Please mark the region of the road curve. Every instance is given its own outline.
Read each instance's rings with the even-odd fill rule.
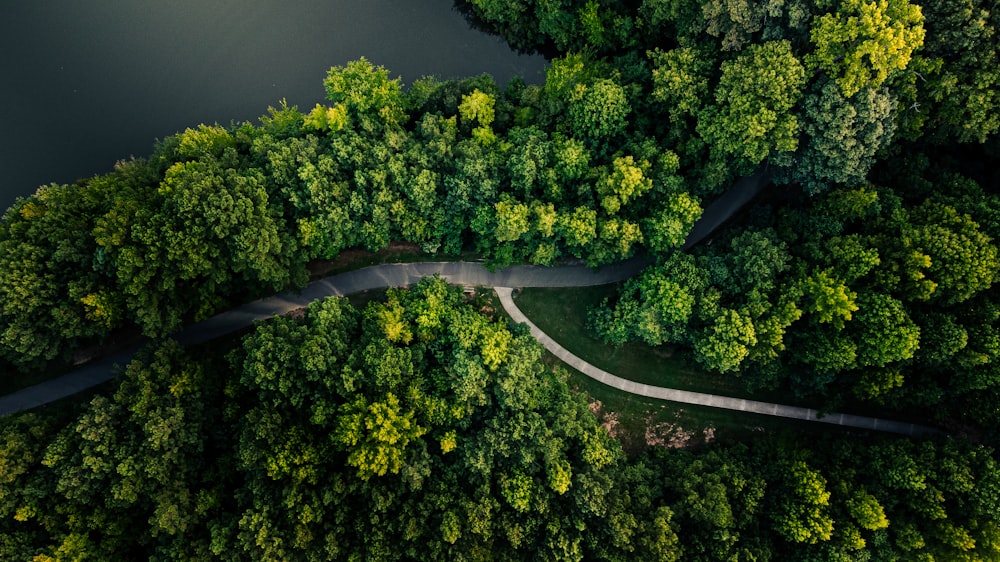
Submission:
[[[494,287],[507,313],[517,322],[525,322],[535,337],[552,353],[577,370],[603,383],[628,393],[678,402],[911,435],[941,433],[936,430],[919,425],[844,414],[829,414],[819,418],[816,410],[652,386],[633,382],[603,371],[573,355],[542,332],[521,313],[511,298],[511,287],[576,287],[608,284],[635,276],[649,263],[646,259],[633,259],[595,270],[581,264],[558,267],[514,266],[491,272],[479,263],[461,262],[436,262],[377,265],[333,276],[310,283],[302,291],[284,293],[247,304],[186,328],[172,337],[185,346],[203,343],[247,327],[254,322],[306,306],[312,301],[331,296],[341,296],[372,289],[409,286],[428,276],[439,275],[452,284]],[[0,397],[0,417],[59,400],[112,379],[121,367],[131,361],[138,349],[134,348],[84,366],[63,376]],[[756,196],[769,182],[770,174],[764,167],[753,175],[742,179],[707,208],[690,233],[682,249],[686,250],[703,239]]]
[[[644,259],[636,258],[595,270],[581,264],[558,267],[528,266],[514,266],[491,272],[480,263],[468,262],[434,262],[378,265],[356,270],[314,281],[298,292],[288,292],[249,303],[188,327],[171,337],[186,346],[204,343],[250,326],[255,321],[265,319],[307,306],[312,301],[331,296],[342,296],[366,290],[390,287],[404,287],[415,284],[425,277],[439,275],[450,283],[458,285],[534,287],[560,287],[602,285],[635,276],[647,263]],[[0,417],[34,408],[72,395],[112,379],[120,366],[127,364],[139,349],[134,348],[84,366],[65,375],[0,397]]]
[[[285,293],[258,301],[218,315],[178,333],[173,337],[186,346],[201,343],[251,325],[253,321],[263,319],[301,307],[318,298],[345,295],[365,290],[386,287],[400,287],[415,283],[423,276],[438,274],[454,284],[490,286],[533,287],[585,286],[610,283],[628,278],[638,273],[647,264],[643,260],[634,259],[595,271],[581,265],[553,268],[533,266],[515,266],[493,273],[476,263],[451,262],[384,265],[361,269],[314,282],[298,293]],[[53,402],[110,380],[119,366],[127,364],[139,349],[134,348],[91,363],[58,378],[0,397],[0,417]],[[688,236],[682,250],[686,250],[703,239],[756,196],[768,184],[770,176],[764,167],[753,175],[742,179],[705,209]]]
[[[536,326],[521,312],[512,299],[512,287],[494,287],[504,309],[515,322],[527,324],[533,336],[555,356],[578,371],[604,384],[628,393],[670,401],[815,422],[909,435],[921,435],[940,434],[939,430],[915,424],[839,413],[830,413],[821,417],[817,410],[805,408],[654,386],[639,383],[619,377],[598,368],[574,355],[549,337]]]

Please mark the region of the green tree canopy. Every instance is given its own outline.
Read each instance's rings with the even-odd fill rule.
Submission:
[[[846,98],[851,98],[863,88],[877,88],[893,74],[906,68],[914,51],[923,44],[925,33],[923,25],[924,20],[920,6],[911,4],[906,0],[842,0],[834,13],[829,13],[813,19],[809,35],[816,49],[807,58],[808,65],[822,70],[837,83]]]
[[[749,47],[733,60],[723,62],[721,66],[722,75],[714,91],[715,104],[704,108],[699,115],[697,130],[714,149],[724,154],[737,156],[752,164],[758,164],[773,153],[793,152],[798,146],[798,120],[792,109],[801,97],[806,80],[805,69],[792,50],[789,41],[771,41]]]

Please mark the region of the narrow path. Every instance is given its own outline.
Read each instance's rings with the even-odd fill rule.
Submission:
[[[565,349],[537,327],[522,313],[513,301],[511,287],[494,287],[502,305],[515,322],[527,324],[533,336],[555,356],[578,371],[604,384],[627,393],[676,402],[810,421],[909,435],[925,435],[941,433],[935,429],[915,424],[847,414],[833,413],[820,417],[816,410],[805,408],[715,395],[647,385],[621,378],[600,369],[586,362]]]

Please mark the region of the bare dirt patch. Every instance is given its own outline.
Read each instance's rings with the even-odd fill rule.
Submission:
[[[620,440],[624,437],[618,414],[614,412],[606,412],[600,400],[593,400],[589,402],[588,407],[598,420],[601,426],[607,430],[610,436],[615,439]]]
[[[388,248],[373,253],[362,248],[354,248],[342,250],[334,260],[316,260],[309,263],[308,268],[311,280],[322,278],[337,273],[369,265],[399,261],[398,258],[411,257],[417,254],[421,254],[420,248],[417,244],[405,242],[391,242]]]
[[[606,410],[600,400],[589,400],[588,408],[598,420],[599,424],[607,430],[610,436],[622,442],[626,449],[636,450],[648,447],[661,447],[678,448],[695,446],[712,442],[715,438],[716,427],[709,426],[699,430],[686,430],[680,422],[683,410],[675,412],[673,421],[658,421],[658,413],[650,412],[642,421],[642,425],[637,431],[631,430],[623,424],[620,415],[616,412]]]

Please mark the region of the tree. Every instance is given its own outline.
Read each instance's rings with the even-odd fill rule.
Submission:
[[[144,186],[115,199],[113,208],[99,222],[95,230],[97,242],[116,266],[115,274],[130,314],[148,335],[163,335],[175,330],[188,318],[202,319],[214,313],[228,294],[278,290],[289,285],[294,271],[301,282],[301,264],[292,265],[296,252],[287,253],[283,243],[290,241],[279,234],[279,220],[269,201],[263,173],[260,169],[240,167],[231,133],[219,127],[203,127],[180,134],[176,156],[183,159],[167,169],[157,190],[153,192]],[[234,279],[240,279],[244,287],[235,290]]]
[[[834,522],[828,512],[830,492],[826,490],[826,479],[818,472],[812,469],[804,462],[798,461],[784,467],[783,476],[785,488],[784,493],[778,497],[776,510],[771,514],[775,531],[789,542],[815,544],[821,541],[830,540],[834,527]]]
[[[997,93],[1000,89],[1000,48],[997,43],[997,13],[994,5],[985,0],[924,0],[919,3],[925,19],[926,35],[924,46],[914,57],[912,76],[907,76],[909,89],[915,91],[911,99],[907,99],[907,116],[918,116],[926,138],[937,144],[984,142],[1000,129],[1000,117],[993,109],[997,104]]]
[[[169,341],[129,364],[113,397],[96,396],[85,408],[75,423],[70,423],[51,440],[42,462],[53,487],[51,512],[34,514],[51,534],[50,542],[38,545],[37,551],[46,555],[113,559],[144,552],[180,559],[203,559],[211,556],[209,528],[222,513],[223,487],[229,462],[214,464],[205,458],[229,447],[225,434],[209,430],[222,424],[216,405],[222,390],[207,381],[206,367],[189,360],[177,344]]]
[[[494,206],[495,215],[497,223],[494,235],[497,242],[506,242],[518,240],[530,230],[529,215],[529,206],[507,197],[503,197]]]
[[[709,79],[712,69],[711,58],[692,47],[681,47],[667,52],[659,50],[646,53],[653,63],[653,99],[666,105],[671,113],[681,116],[698,114],[708,97]]]
[[[602,208],[609,215],[616,215],[632,201],[640,198],[652,188],[652,180],[644,176],[644,170],[648,170],[650,163],[643,161],[637,162],[630,156],[615,157],[610,171],[599,180],[597,190]]]
[[[709,0],[702,5],[702,13],[706,23],[705,32],[710,36],[722,38],[722,51],[741,50],[755,33],[761,32],[768,21],[780,19],[786,10],[792,13],[789,27],[794,28],[801,26],[804,17],[794,12],[796,8],[803,9],[795,2],[787,2],[783,0]]]
[[[349,452],[347,463],[358,469],[358,477],[363,480],[388,473],[397,474],[402,470],[404,455],[409,444],[427,432],[414,421],[414,411],[402,411],[399,400],[389,391],[384,402],[374,402],[369,404],[363,396],[359,396],[355,401],[344,405],[338,414],[337,428],[333,437],[334,442]]]
[[[938,312],[930,312],[916,318],[916,322],[920,328],[921,336],[920,346],[916,356],[922,363],[933,364],[939,364],[944,362],[967,347],[969,340],[969,332],[951,315]]]
[[[496,139],[491,127],[495,116],[495,107],[496,101],[494,97],[475,89],[472,93],[464,96],[458,109],[464,123],[476,122],[478,126],[472,129],[472,136],[481,143],[490,144]]]
[[[908,0],[842,0],[836,13],[829,13],[813,19],[810,30],[810,38],[816,49],[806,59],[810,68],[823,70],[840,88],[845,98],[851,98],[863,88],[877,88],[893,74],[906,68],[914,51],[923,44],[925,33],[923,26],[924,19],[919,5],[910,5]]]
[[[856,303],[857,293],[851,290],[843,283],[832,277],[829,270],[815,272],[804,280],[801,285],[801,291],[805,300],[803,311],[810,314],[811,319],[821,324],[830,323],[838,330],[844,329],[845,322],[852,320],[852,312],[859,310]]]
[[[358,224],[360,217],[350,209],[352,200],[356,195],[351,190],[347,174],[340,170],[333,155],[325,153],[319,138],[313,134],[281,141],[266,137],[255,140],[254,149],[266,159],[265,180],[273,185],[278,199],[283,202],[283,214],[290,225],[278,232],[283,240],[292,234],[296,243],[289,240],[282,243],[284,252],[292,252],[297,246],[312,259],[333,259],[344,249],[361,243]]]
[[[678,528],[680,545],[683,549],[681,560],[722,560],[745,557],[752,550],[761,555],[766,549],[760,544],[753,544],[762,536],[753,529],[761,516],[768,483],[761,472],[753,465],[745,445],[737,444],[731,447],[711,447],[699,453],[681,449],[651,448],[639,459],[654,472],[652,484],[663,496],[658,503],[672,512],[672,520]]]
[[[343,105],[352,116],[361,118],[361,127],[369,131],[377,121],[389,126],[400,125],[405,118],[404,101],[399,79],[389,79],[389,72],[382,66],[376,66],[363,57],[342,67],[331,67],[324,82],[328,100],[334,103]]]
[[[650,217],[644,221],[643,236],[648,248],[653,252],[665,255],[683,244],[695,222],[701,217],[702,209],[697,200],[686,193],[669,194],[663,203],[651,213]]]
[[[99,251],[92,231],[98,219],[108,209],[114,188],[133,179],[140,182],[149,172],[143,162],[122,163],[114,175],[71,186],[50,185],[39,189],[33,197],[20,200],[0,219],[0,357],[21,368],[36,367],[56,358],[66,358],[81,344],[101,338],[124,323],[124,308],[105,253]]]
[[[838,236],[829,239],[826,244],[825,258],[833,269],[833,273],[847,284],[852,284],[867,275],[881,264],[880,253],[878,249],[869,246],[864,238],[856,234],[852,234],[845,236]]]
[[[590,162],[591,156],[582,141],[569,137],[558,135],[553,137],[553,151],[552,158],[557,184],[566,198],[571,200],[576,193],[573,187],[591,171]],[[560,197],[552,197],[558,200]]]
[[[905,246],[930,258],[925,270],[935,287],[929,298],[946,306],[962,302],[991,286],[1000,268],[997,250],[991,239],[980,231],[979,226],[969,215],[961,214],[952,207],[928,200],[910,212],[910,224],[904,227],[903,232]]]
[[[596,266],[626,259],[632,255],[635,246],[642,243],[643,239],[639,225],[631,221],[615,217],[597,222],[597,230],[598,234],[591,247],[587,260],[588,265]]]
[[[911,358],[919,347],[920,329],[910,318],[901,302],[885,294],[873,292],[862,292],[857,299],[858,312],[851,325],[857,325],[856,337],[858,364],[865,367],[883,367],[891,363]]]
[[[726,258],[733,287],[722,287],[723,290],[733,294],[768,293],[776,287],[782,273],[789,269],[791,260],[786,243],[778,238],[777,233],[770,228],[762,231],[747,229],[734,237],[730,243],[731,251]]]
[[[564,240],[571,254],[579,258],[584,256],[584,249],[589,247],[596,238],[597,234],[597,215],[596,210],[580,206],[570,211],[558,215],[556,228]]]
[[[868,87],[858,90],[853,97],[845,97],[840,88],[832,81],[821,80],[810,94],[805,97],[802,125],[804,140],[790,171],[791,178],[800,183],[808,194],[813,194],[828,189],[831,184],[842,184],[851,188],[864,182],[878,152],[892,141],[895,129],[895,100],[887,88],[875,89]]]
[[[754,327],[752,320],[738,311],[730,309],[723,309],[717,317],[711,319],[708,327],[694,340],[694,349],[697,360],[709,369],[723,373],[737,371],[750,352],[750,348],[757,343]]]
[[[511,191],[527,201],[534,197],[555,195],[557,199],[561,197],[563,187],[558,185],[555,177],[557,173],[553,166],[551,154],[553,147],[546,134],[534,127],[512,129],[505,138],[510,144],[506,151],[506,168],[509,174]],[[571,167],[578,166],[570,160],[567,164]],[[566,174],[572,178],[573,172]],[[576,155],[570,154],[571,159]]]
[[[631,109],[625,90],[614,80],[602,78],[587,84],[576,84],[571,92],[568,110],[574,137],[584,139],[591,148],[602,146],[623,133],[627,124],[627,118]]]
[[[805,69],[794,54],[788,41],[772,41],[748,47],[735,60],[722,62],[721,68],[722,74],[714,92],[715,104],[705,108],[699,113],[697,130],[713,148],[721,153],[735,155],[752,164],[758,164],[773,153],[792,152],[797,148],[798,120],[791,110],[799,100],[806,80]]]
[[[828,383],[840,372],[853,368],[857,365],[858,345],[846,332],[827,325],[806,332],[798,337],[799,341],[794,347],[796,351],[796,359],[808,366],[814,374],[812,386],[821,390]]]

